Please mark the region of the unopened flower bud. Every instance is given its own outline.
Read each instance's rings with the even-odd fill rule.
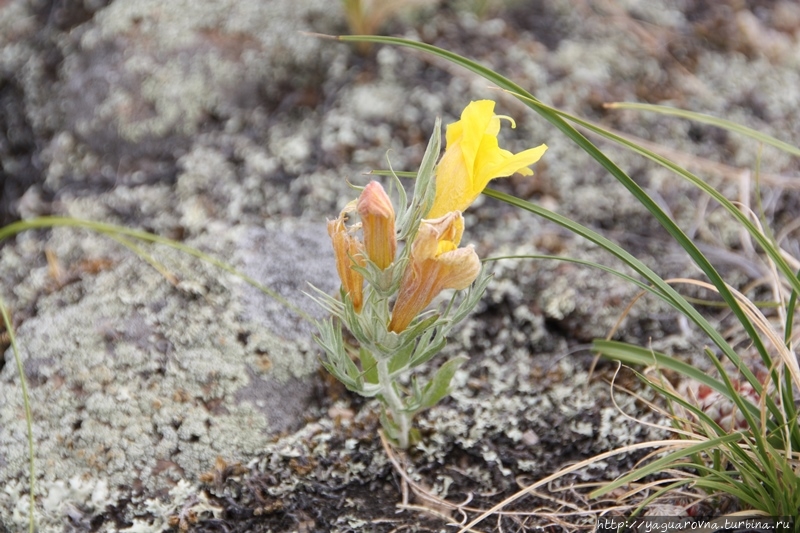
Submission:
[[[361,266],[365,265],[363,245],[359,240],[349,233],[345,225],[345,211],[343,211],[337,219],[328,222],[328,232],[332,240],[335,256],[336,267],[345,293],[350,299],[356,312],[360,311],[363,303],[363,276],[351,267],[355,265]]]
[[[391,265],[395,258],[397,246],[395,226],[395,213],[391,201],[381,185],[375,181],[371,181],[363,190],[358,200],[357,209],[361,219],[364,238],[364,246],[368,258],[382,270]]]
[[[465,289],[477,278],[481,268],[480,260],[473,247],[457,248],[463,232],[463,218],[460,212],[455,211],[433,220],[423,220],[413,243],[410,256],[410,262],[404,274],[392,313],[389,330],[398,333],[406,329],[413,319],[427,307],[433,299],[444,289]]]

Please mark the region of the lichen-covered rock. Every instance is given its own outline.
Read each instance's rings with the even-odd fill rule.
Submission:
[[[301,32],[313,31],[331,33],[341,20],[338,6],[320,0],[298,3],[287,1],[258,2],[223,1],[198,4],[190,2],[105,2],[89,3],[71,2],[48,7],[40,3],[15,0],[0,5],[0,47],[0,125],[13,142],[8,146],[0,145],[7,171],[20,185],[6,193],[7,210],[18,212],[14,202],[32,184],[38,184],[48,196],[62,198],[90,191],[95,194],[116,185],[136,186],[146,183],[174,183],[177,159],[192,146],[194,136],[204,131],[246,132],[250,138],[266,139],[269,118],[274,112],[297,106],[311,107],[318,96],[320,81],[332,51]]]
[[[31,269],[24,284],[15,286],[15,301],[30,312],[17,329],[17,341],[30,388],[39,490],[51,519],[63,519],[69,507],[79,515],[92,512],[93,487],[84,491],[59,490],[74,478],[102,483],[116,494],[162,494],[180,479],[193,479],[212,466],[217,455],[243,462],[255,456],[271,436],[301,426],[312,395],[317,363],[308,321],[281,303],[229,273],[167,247],[146,250],[168,275],[104,237],[61,227],[38,246],[51,250],[62,266],[60,275],[44,264]],[[235,267],[313,316],[321,316],[304,293],[309,282],[332,292],[332,256],[323,226],[287,222],[263,227],[222,228],[188,244],[216,257],[228,258]],[[0,378],[0,480],[7,487],[27,469],[26,429],[19,379],[12,351],[7,351]],[[3,248],[0,264],[6,276],[26,267],[26,258],[13,248]],[[20,492],[4,492],[0,521],[9,521]],[[99,508],[115,503],[110,495]]]
[[[388,167],[415,171],[437,116],[451,123],[469,100],[492,97],[519,127],[504,130],[503,145],[516,152],[545,141],[550,148],[532,176],[498,180],[494,185],[578,221],[615,240],[665,277],[697,276],[697,271],[654,220],[608,172],[537,115],[475,74],[406,49],[376,46],[370,55],[296,31],[339,33],[346,29],[341,3],[327,0],[85,1],[0,0],[0,221],[65,215],[145,229],[203,249],[312,312],[311,302],[300,294],[309,279],[327,291],[337,288],[323,222],[356,195],[348,184],[364,185],[364,171]],[[218,269],[163,247],[144,246],[164,273],[111,242],[83,230],[21,233],[0,250],[0,291],[15,320],[33,398],[39,530],[165,530],[177,518],[200,515],[197,531],[232,529],[349,531],[365,525],[396,527],[397,489],[376,437],[375,403],[364,403],[318,377],[310,326],[281,304]],[[386,23],[385,31],[436,44],[497,70],[552,105],[655,143],[732,199],[744,200],[748,174],[760,162],[763,207],[775,229],[791,228],[797,218],[796,159],[741,136],[658,114],[607,110],[603,102],[633,100],[672,105],[725,117],[797,144],[800,120],[798,71],[800,20],[795,3],[665,2],[625,0],[611,12],[563,0],[527,4],[494,2],[476,14],[474,2],[449,2],[447,9],[412,10]],[[586,381],[591,357],[580,352],[592,338],[607,335],[639,289],[626,281],[576,264],[517,258],[494,263],[495,277],[480,308],[450,340],[449,355],[465,353],[472,359],[457,375],[454,398],[419,416],[424,439],[410,463],[439,496],[462,501],[470,495],[493,494],[469,505],[490,507],[516,488],[516,475],[550,473],[564,463],[653,435],[615,410],[602,381]],[[676,220],[738,288],[765,275],[764,263],[743,241],[739,225],[688,183],[626,150],[598,141],[599,146]],[[604,251],[522,210],[483,197],[466,212],[465,243],[475,243],[480,255],[551,253],[618,266]],[[0,371],[0,520],[21,529],[27,510],[26,438],[13,353],[6,349]],[[649,296],[636,303],[616,336],[698,361],[705,341],[670,308]],[[631,456],[582,474],[594,481],[635,464]],[[617,397],[627,413],[654,421],[630,400]],[[781,244],[797,256],[798,245],[790,231]],[[307,415],[318,420],[293,432]],[[417,514],[401,517],[419,525]]]
[[[310,83],[302,74],[312,75],[321,60],[319,41],[302,36],[298,31],[314,29],[309,23],[313,20],[323,20],[330,10],[326,2],[306,2],[301,5],[285,2],[172,2],[167,5],[153,1],[134,2],[115,2],[96,14],[92,22],[65,38],[62,43],[65,59],[61,67],[61,83],[57,91],[66,125],[96,150],[119,152],[129,157],[132,151],[159,156],[177,149],[172,142],[164,143],[165,138],[186,140],[211,119],[224,122],[244,110],[259,106],[271,107],[279,102],[282,86],[286,84],[299,89]]]

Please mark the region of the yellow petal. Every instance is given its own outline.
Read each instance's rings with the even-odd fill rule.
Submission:
[[[452,211],[441,217],[434,219],[424,219],[420,227],[428,227],[432,228],[436,236],[436,240],[440,242],[446,241],[452,243],[456,248],[460,242],[463,235],[464,227],[464,220],[460,211]]]
[[[460,133],[460,143],[459,147],[467,170],[467,189],[472,191],[475,185],[472,179],[478,156],[480,152],[486,133],[491,130],[492,122],[495,117],[493,113],[495,102],[487,100],[482,100],[469,104],[462,113],[456,132]],[[497,130],[495,136],[499,131],[499,120],[497,120]],[[447,135],[449,148],[451,135]]]
[[[545,145],[523,151],[517,154],[499,148],[496,137],[486,137],[484,144],[481,148],[476,166],[476,176],[474,180],[481,192],[488,184],[490,180],[500,177],[505,177],[517,173],[524,175],[530,175],[534,173],[527,167],[538,161],[547,149]]]
[[[436,218],[450,212],[463,210],[474,201],[478,194],[473,193],[470,180],[466,178],[469,174],[460,147],[460,141],[453,143],[448,143],[448,147],[438,165],[436,171],[436,187],[434,203],[427,216],[431,218]]]
[[[433,218],[439,217],[451,211],[462,211],[471,205],[491,180],[500,177],[508,176],[517,172],[527,176],[533,172],[527,167],[536,162],[548,147],[544,145],[515,154],[500,148],[497,138],[500,128],[500,117],[494,114],[494,102],[487,100],[480,100],[469,104],[464,110],[459,121],[448,125],[446,134],[447,146],[436,172],[436,191],[434,203],[427,216]]]
[[[436,258],[439,265],[439,282],[441,287],[439,291],[447,289],[462,290],[467,288],[477,277],[480,272],[481,266],[480,260],[472,245],[442,254]]]

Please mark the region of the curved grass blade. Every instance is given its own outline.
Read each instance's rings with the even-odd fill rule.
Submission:
[[[604,271],[631,283],[646,291],[663,298],[663,294],[659,292],[656,288],[641,281],[620,271],[602,264],[591,261],[561,256],[542,254],[526,254],[524,255],[518,255],[498,256],[482,259],[483,263],[498,261],[506,259],[527,259],[550,260],[566,262],[594,268]]]
[[[655,364],[657,368],[671,370],[707,386],[723,395],[730,400],[735,396],[727,386],[725,382],[714,378],[697,368],[678,359],[659,352],[635,345],[617,341],[595,339],[592,343],[592,351],[598,352],[612,359],[631,365],[649,366]],[[756,416],[760,415],[759,409],[746,399],[742,399],[745,410]]]
[[[728,199],[697,176],[669,160],[637,144],[573,115],[537,102],[531,104],[535,106],[543,106],[555,113],[607,139],[617,143],[645,157],[670,170],[687,180],[710,196],[721,205],[743,226],[769,257],[773,260],[795,290],[800,292],[800,280],[795,272],[784,259],[772,240],[762,233],[749,218]]]
[[[793,155],[800,157],[800,149],[776,138],[758,131],[727,120],[704,114],[667,106],[629,102],[614,102],[603,105],[608,109],[626,109],[651,112],[688,119],[693,121],[707,124],[749,137],[760,142],[774,147]]]
[[[301,309],[281,296],[281,295],[226,263],[185,244],[141,230],[137,230],[111,224],[65,217],[45,216],[16,222],[0,228],[0,242],[23,231],[35,229],[46,229],[54,227],[75,227],[97,232],[108,236],[128,247],[115,236],[124,236],[134,238],[139,240],[168,246],[199,259],[233,275],[263,292],[297,314],[301,318],[313,323],[313,319]],[[147,260],[154,266],[153,262]]]
[[[562,226],[574,233],[583,237],[600,246],[621,260],[656,287],[663,296],[665,301],[670,304],[698,325],[731,360],[739,366],[744,367],[742,371],[753,384],[755,390],[760,393],[761,385],[753,373],[742,363],[740,358],[713,326],[701,315],[676,291],[659,276],[643,263],[628,252],[608,239],[593,231],[569,219],[534,204],[495,190],[486,188],[484,194],[528,211]]]
[[[27,435],[29,447],[29,532],[33,533],[35,529],[34,507],[35,469],[34,441],[32,415],[28,390],[27,382],[14,331],[14,328],[2,297],[0,295],[0,312],[2,316],[5,329],[8,335],[19,373],[24,406],[27,430]]]
[[[635,271],[650,282],[659,291],[653,293],[661,296],[664,301],[671,305],[697,325],[731,361],[748,381],[758,395],[762,394],[762,384],[717,330],[673,288],[647,266],[618,245],[597,233],[563,216],[526,201],[496,190],[487,188],[483,191],[487,196],[500,200],[545,218],[598,245],[624,262]],[[776,419],[780,420],[785,416],[769,395],[765,397],[767,406]]]
[[[673,468],[689,468],[704,472],[710,477],[701,477],[693,480],[695,485],[709,492],[719,492],[731,495],[740,501],[749,504],[752,508],[767,511],[771,516],[779,515],[771,504],[772,500],[771,495],[764,493],[764,488],[757,484],[747,483],[738,480],[707,467],[693,463],[676,463]],[[711,479],[717,477],[719,480]]]
[[[794,385],[791,378],[790,373],[784,373],[784,380],[783,385],[780,389],[781,394],[788,424],[787,432],[791,436],[794,449],[800,449],[800,428],[798,418],[799,418],[794,396]],[[784,329],[784,342],[787,348],[791,349],[791,342],[795,312],[798,296],[798,291],[793,289],[790,296],[786,309],[786,315]],[[800,279],[800,272],[798,272],[795,277]]]
[[[671,170],[708,194],[723,206],[748,232],[758,243],[783,274],[792,287],[792,293],[796,294],[800,289],[800,279],[782,255],[780,250],[768,236],[763,234],[753,222],[729,200],[715,189],[693,174],[667,159],[630,141],[579,118],[549,107],[554,112],[586,128],[595,133],[620,144],[645,157]],[[750,320],[739,316],[739,311],[743,312],[737,301],[737,306],[732,309],[759,351],[763,362],[769,368],[773,367],[773,360],[765,350],[755,329]],[[794,409],[792,387],[783,387],[790,397],[785,400],[792,400],[785,404],[790,411]],[[800,436],[795,425],[791,430],[792,439],[800,443]],[[790,365],[789,369],[795,380],[800,382],[800,375],[797,375],[797,369]],[[773,369],[771,373],[772,382],[777,383],[779,379],[777,372]],[[755,385],[745,372],[743,367],[738,368],[744,373],[751,385]],[[537,102],[532,105],[542,105]]]
[[[735,403],[737,408],[745,418],[748,425],[751,430],[750,432],[756,442],[754,449],[763,464],[771,466],[768,454],[768,444],[764,435],[760,432],[756,423],[756,419],[746,405],[748,402],[738,394],[733,394],[730,399]],[[735,391],[733,383],[720,362],[710,350],[706,349],[706,354],[714,365],[724,381],[727,389]],[[778,475],[772,471],[772,467],[765,470],[771,476]],[[777,418],[780,423],[784,422],[783,418]]]
[[[655,474],[669,467],[680,459],[685,457],[715,449],[722,445],[742,439],[742,432],[736,432],[731,434],[695,443],[668,454],[593,491],[589,495],[589,497],[595,499],[615,490],[620,487],[638,480],[648,475]],[[695,466],[693,462],[689,464]]]

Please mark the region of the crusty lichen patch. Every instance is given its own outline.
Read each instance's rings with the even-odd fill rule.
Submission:
[[[220,455],[241,461],[256,455],[269,435],[298,426],[309,403],[317,365],[308,330],[270,329],[300,319],[265,295],[224,272],[178,252],[161,247],[150,250],[156,260],[181,281],[176,286],[141,259],[99,236],[88,236],[81,230],[55,229],[50,240],[40,243],[65,265],[79,261],[88,250],[110,260],[107,266],[59,288],[45,263],[33,268],[25,284],[16,286],[16,309],[30,308],[30,316],[19,315],[18,342],[31,389],[39,495],[51,504],[42,521],[66,519],[54,510],[70,508],[81,517],[105,508],[91,503],[92,490],[57,489],[75,477],[91,479],[135,500],[141,494],[159,494],[182,479],[193,479]],[[303,305],[301,290],[309,280],[331,291],[330,281],[320,274],[332,267],[324,233],[294,226],[295,244],[270,260],[262,256],[257,269],[249,265],[253,242],[280,243],[279,229],[246,228],[191,243],[220,257],[236,258],[251,275],[269,284],[263,271],[277,268],[271,261],[291,261],[302,278],[277,288],[284,295]],[[0,378],[0,447],[3,451],[0,474],[5,486],[26,477],[27,451],[21,393],[12,354],[8,350]],[[5,271],[24,269],[14,248],[4,248],[0,261]],[[11,513],[24,489],[2,493],[4,513]],[[11,514],[2,514],[2,521],[12,520]]]
[[[134,3],[114,3],[97,13],[92,24],[76,32],[76,43],[66,39],[63,46],[68,49],[75,47],[81,50],[64,63],[65,93],[86,92],[89,99],[95,99],[93,109],[77,107],[71,117],[79,134],[93,140],[111,124],[123,141],[134,143],[164,137],[171,133],[190,135],[196,132],[209,114],[227,116],[236,111],[236,104],[253,105],[255,91],[274,98],[284,82],[302,86],[300,65],[304,65],[308,74],[322,53],[319,41],[303,37],[297,32],[313,30],[306,24],[313,19],[324,21],[331,8],[324,2],[306,2],[299,6],[290,2],[235,2],[198,4],[186,1],[163,3],[148,0]],[[113,76],[119,78],[112,84],[103,83],[108,74],[85,62],[85,58],[110,53],[118,56]]]
[[[421,414],[417,421],[423,439],[406,454],[393,451],[408,478],[431,495],[449,501],[453,507],[434,505],[435,511],[449,513],[458,503],[469,499],[471,508],[486,508],[518,490],[518,480],[537,480],[576,460],[647,439],[661,438],[664,432],[636,422],[630,415],[650,424],[664,423],[654,414],[642,413],[633,397],[623,392],[615,393],[616,406],[610,401],[609,370],[601,367],[592,381],[587,378],[588,358],[544,353],[533,355],[525,349],[504,350],[499,343],[489,354],[473,354],[471,363],[456,375],[453,398]],[[401,477],[390,464],[377,436],[377,402],[368,402],[359,409],[341,399],[317,420],[298,431],[265,444],[261,456],[243,468],[216,470],[204,476],[204,483],[193,490],[210,498],[211,504],[229,509],[238,516],[229,523],[267,530],[322,527],[332,531],[348,531],[347,524],[386,524],[419,523],[423,515],[397,514],[395,507],[402,491],[392,480]],[[629,470],[638,457],[622,454],[575,473],[560,484],[611,479]],[[142,526],[160,523],[156,513],[137,518]],[[198,522],[199,531],[212,531],[213,521],[208,517]],[[410,503],[425,506],[431,503],[412,494]],[[172,501],[168,497],[160,505],[165,508]]]
[[[666,277],[698,274],[628,191],[536,114],[476,76],[403,49],[376,46],[374,57],[355,57],[350,48],[304,36],[294,30],[339,31],[346,27],[337,2],[254,1],[190,2],[84,2],[85,13],[67,28],[58,19],[79,3],[60,2],[49,11],[25,0],[8,0],[0,8],[0,123],[10,138],[31,137],[28,154],[0,145],[3,171],[36,182],[10,210],[24,218],[56,213],[146,228],[218,253],[285,295],[302,290],[305,279],[334,291],[330,265],[300,263],[295,249],[327,250],[324,234],[315,237],[305,222],[274,223],[275,219],[301,217],[318,228],[352,196],[347,183],[365,184],[364,171],[386,167],[387,149],[395,169],[414,170],[437,116],[450,123],[469,100],[492,97],[519,125],[506,131],[512,151],[543,141],[551,147],[532,178],[502,180],[496,186],[564,214],[618,241]],[[32,390],[40,481],[37,503],[48,503],[40,528],[82,525],[133,489],[142,490],[105,522],[138,516],[144,528],[169,524],[170,514],[205,507],[196,472],[210,469],[217,453],[232,462],[253,456],[251,486],[273,488],[278,496],[252,503],[262,516],[283,514],[282,529],[316,526],[333,531],[374,526],[353,504],[381,495],[381,517],[418,521],[408,513],[396,517],[397,489],[375,441],[373,404],[343,403],[329,413],[303,409],[302,400],[276,412],[267,407],[286,390],[298,391],[316,364],[308,327],[273,302],[227,276],[162,249],[152,253],[182,277],[174,288],[145,264],[87,232],[60,231],[22,234],[0,251],[0,288],[16,319]],[[540,10],[489,10],[485,19],[456,6],[413,21],[390,21],[390,32],[438,44],[496,69],[550,104],[708,162],[742,167],[714,173],[699,165],[699,175],[733,199],[760,156],[764,204],[778,231],[798,218],[793,184],[798,164],[788,156],[735,135],[654,114],[608,111],[604,101],[634,100],[673,105],[728,118],[798,144],[798,8],[785,0],[752,12],[743,2],[727,1],[719,13],[702,2],[675,3],[624,0],[613,13],[569,0],[552,0]],[[473,361],[457,378],[459,390],[451,401],[420,416],[424,441],[411,465],[431,487],[451,497],[513,483],[513,474],[550,472],[567,460],[645,437],[610,404],[603,382],[585,382],[589,356],[576,345],[607,334],[638,289],[598,271],[551,261],[517,260],[500,263],[481,311],[453,337],[449,354],[468,353]],[[710,247],[737,287],[760,274],[762,263],[755,255],[741,262],[739,226],[680,179],[626,151],[601,143],[601,147],[698,242]],[[605,263],[606,253],[525,212],[486,199],[468,210],[465,242],[475,242],[482,256],[504,253],[556,253]],[[14,366],[7,351],[1,375],[0,520],[25,521],[25,434]],[[705,342],[667,307],[650,297],[638,302],[616,336],[697,361]],[[269,444],[257,436],[305,415],[320,421]],[[68,275],[57,284],[43,257],[49,247]],[[611,463],[590,472],[596,479],[625,467]],[[738,31],[707,33],[718,24]],[[268,259],[277,255],[285,263],[278,269]]]

